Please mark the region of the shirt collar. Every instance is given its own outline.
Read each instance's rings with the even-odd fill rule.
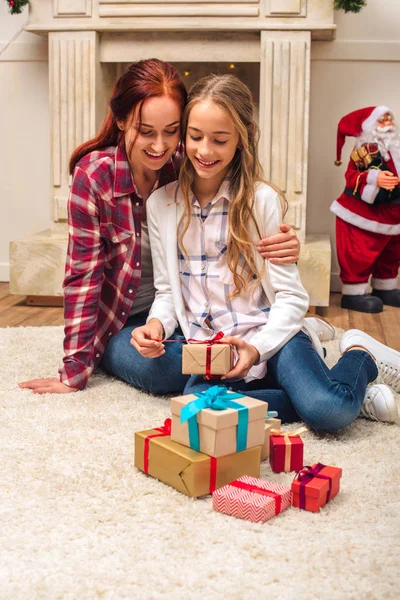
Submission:
[[[133,193],[135,190],[129,163],[124,149],[118,145],[115,150],[115,174],[113,196],[118,197]]]
[[[212,204],[216,204],[221,198],[227,199],[230,203],[232,200],[230,190],[231,179],[228,175],[222,182],[215,197],[211,200]],[[184,204],[184,200],[183,193],[178,185],[176,192],[175,202],[182,204]]]

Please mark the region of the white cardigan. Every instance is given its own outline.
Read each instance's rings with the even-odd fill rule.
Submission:
[[[183,204],[175,200],[181,196],[177,181],[153,192],[147,202],[147,214],[153,264],[156,295],[147,320],[157,318],[163,325],[166,339],[171,336],[179,323],[185,337],[189,337],[189,325],[181,291],[177,245],[177,227],[183,211]],[[260,355],[260,362],[266,361],[280,349],[303,328],[309,334],[319,354],[323,355],[321,344],[316,334],[303,320],[308,308],[308,294],[302,285],[296,265],[274,265],[263,259],[259,253],[255,252],[256,266],[262,274],[261,283],[270,306],[267,323],[260,328],[251,339],[251,344],[255,346]],[[256,188],[255,215],[263,239],[280,232],[279,226],[282,221],[281,209],[278,193],[266,184],[260,183]],[[259,241],[254,225],[250,222],[249,227],[255,244]]]

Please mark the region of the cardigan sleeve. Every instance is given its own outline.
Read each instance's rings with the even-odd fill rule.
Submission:
[[[300,276],[296,265],[292,264],[282,265],[275,265],[266,260],[261,281],[265,293],[271,305],[267,323],[258,329],[257,333],[251,338],[250,342],[258,351],[260,355],[260,362],[266,361],[280,349],[304,327],[304,317],[308,309],[308,295],[301,282]],[[275,234],[280,231],[279,226],[282,221],[282,216],[278,194],[269,193],[257,201],[261,204],[257,208],[263,223],[263,237]]]
[[[147,323],[151,319],[156,318],[162,323],[166,339],[172,335],[177,327],[178,323],[170,282],[166,255],[162,243],[160,231],[161,224],[156,216],[161,214],[156,209],[162,199],[158,196],[164,192],[158,189],[147,201],[147,215],[150,241],[153,265],[154,277],[154,284],[156,291],[155,297],[147,319]]]

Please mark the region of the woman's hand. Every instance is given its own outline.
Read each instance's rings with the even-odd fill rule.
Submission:
[[[52,377],[42,378],[30,380],[22,383],[18,384],[21,389],[31,389],[35,394],[54,393],[62,394],[80,391],[78,389],[68,386],[61,382],[58,378]]]
[[[259,360],[260,356],[258,350],[253,346],[242,339],[232,336],[227,336],[222,339],[224,343],[233,345],[237,350],[239,358],[234,368],[221,378],[222,380],[227,379],[243,379],[247,374],[251,367]]]
[[[146,324],[133,330],[131,336],[131,343],[142,356],[149,358],[155,358],[159,357],[165,353],[164,346],[161,341],[164,337],[164,329],[161,323],[158,319],[150,319],[150,321]]]
[[[282,233],[262,239],[257,245],[257,249],[263,258],[267,259],[274,264],[288,264],[295,263],[299,260],[300,244],[294,231],[293,228],[288,225],[282,224],[280,227]]]

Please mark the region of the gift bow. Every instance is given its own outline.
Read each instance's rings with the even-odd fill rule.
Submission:
[[[296,475],[294,479],[299,481],[300,485],[300,508],[304,509],[306,501],[305,494],[305,487],[314,477],[327,480],[329,481],[329,488],[327,496],[327,503],[330,499],[332,487],[332,477],[324,475],[319,472],[327,466],[321,463],[317,463],[314,467],[310,466],[304,466]]]
[[[194,394],[198,399],[190,402],[181,410],[180,423],[188,422],[190,448],[200,452],[200,445],[198,425],[196,415],[202,410],[207,408],[220,411],[230,408],[234,409],[238,411],[238,427],[236,449],[236,453],[246,449],[247,445],[248,415],[248,408],[245,406],[233,401],[233,399],[244,398],[243,394],[232,392],[228,392],[227,388],[222,386],[213,386],[199,393]]]
[[[187,342],[192,343],[197,343],[211,345],[218,343],[224,343],[219,341],[224,337],[224,333],[222,332],[218,332],[213,338],[205,340],[197,340],[193,338],[188,338]]]
[[[144,467],[144,472],[148,474],[149,464],[149,443],[152,438],[166,436],[171,435],[171,424],[172,422],[171,418],[167,418],[164,422],[163,426],[153,429],[161,433],[159,433],[150,435],[145,438],[144,443],[144,461],[143,459]]]
[[[218,332],[213,338],[206,340],[197,340],[193,338],[189,338],[187,341],[190,343],[202,344],[206,344],[206,373],[205,377],[207,380],[216,379],[220,379],[221,375],[211,375],[211,352],[213,344],[224,343],[220,341],[224,336],[224,332]]]
[[[278,416],[278,412],[276,411],[268,411],[266,415],[265,420],[268,420],[272,418],[277,418]]]
[[[271,435],[287,437],[297,437],[301,435],[301,433],[303,433],[308,430],[307,427],[304,426],[293,432],[288,432],[278,429],[272,429],[271,431]]]
[[[286,445],[285,452],[285,457],[284,468],[285,472],[290,471],[291,453],[291,444],[290,437],[298,437],[304,432],[308,430],[307,427],[304,426],[293,432],[286,432],[282,430],[278,429],[271,429],[270,434],[272,436],[284,437],[285,447]]]

